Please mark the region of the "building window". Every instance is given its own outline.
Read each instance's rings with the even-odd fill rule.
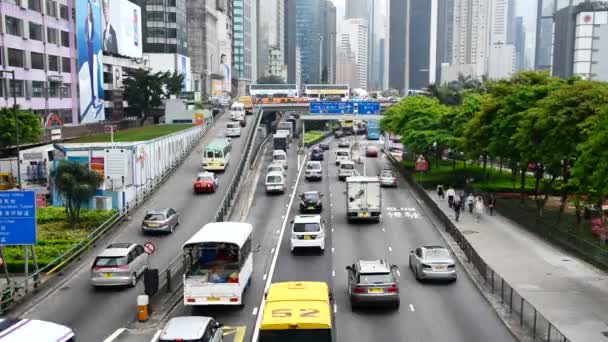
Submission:
[[[28,7],[29,9],[40,13],[41,11],[41,0],[28,0]]]
[[[168,28],[167,31],[167,37],[170,38],[177,38],[177,29]]]
[[[8,92],[10,97],[16,96],[17,97],[23,97],[24,95],[24,81],[22,80],[16,80],[14,82],[11,78],[9,81],[9,87]],[[15,92],[14,94],[16,95],[13,95],[13,88]],[[13,87],[14,84],[14,89]]]
[[[40,98],[44,97],[44,82],[42,81],[32,81],[32,97],[35,98]]]
[[[44,57],[42,53],[31,52],[31,68],[34,69],[44,70]]]
[[[167,13],[168,18],[168,22],[175,23],[176,21],[176,13],[172,13],[171,12]]]
[[[58,43],[57,34],[57,29],[47,27],[47,42],[49,43],[56,44]]]
[[[65,47],[69,47],[69,32],[65,31],[61,31],[61,45]]]
[[[29,22],[29,38],[33,40],[43,41],[42,25],[31,22]]]
[[[6,29],[6,33],[17,36],[22,36],[22,20],[13,17],[7,16],[5,17]]]
[[[71,73],[71,67],[70,58],[64,57],[62,57],[62,71],[65,73]]]
[[[59,97],[60,91],[61,83],[57,82],[49,82],[49,97],[53,98],[57,98]]]
[[[7,2],[14,5],[20,6],[21,5],[21,1],[23,0],[8,0]]]
[[[23,50],[9,48],[7,49],[8,53],[8,65],[14,67],[19,67],[23,68],[24,66],[24,61]]]
[[[156,21],[160,21],[163,22],[164,20],[164,12],[148,12],[147,19],[148,22]]]
[[[67,20],[69,20],[68,9],[68,7],[64,5],[60,4],[59,7],[59,13],[61,18]]]
[[[46,5],[46,14],[49,16],[57,17],[57,6],[56,2],[51,0],[47,0]]]
[[[58,56],[48,55],[48,70],[51,71],[59,71],[59,58]]]
[[[66,84],[68,83],[64,84],[60,87],[60,97],[63,98],[69,98],[71,97],[70,92],[70,84]]]

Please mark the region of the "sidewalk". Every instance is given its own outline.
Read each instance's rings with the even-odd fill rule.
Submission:
[[[475,223],[475,214],[461,213],[459,223],[454,221],[455,215],[453,210],[448,207],[447,199],[439,200],[435,192],[427,191],[429,195],[456,225],[484,261],[543,315],[572,342],[608,341],[608,274],[556,247],[500,215],[489,216],[489,211],[483,214],[479,223]]]

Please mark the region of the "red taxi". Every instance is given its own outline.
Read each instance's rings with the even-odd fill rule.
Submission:
[[[202,172],[204,173],[199,173],[194,183],[193,188],[195,194],[202,193],[208,193],[215,192],[218,186],[218,179],[214,173],[210,172]]]

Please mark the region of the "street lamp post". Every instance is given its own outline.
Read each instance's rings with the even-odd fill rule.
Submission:
[[[11,89],[13,97],[13,109],[15,124],[15,130],[17,157],[17,177],[18,189],[21,189],[22,185],[21,183],[20,168],[20,153],[19,130],[18,116],[17,105],[16,90],[15,71],[13,70],[2,70],[0,72],[1,74],[8,73],[12,74],[12,82]]]

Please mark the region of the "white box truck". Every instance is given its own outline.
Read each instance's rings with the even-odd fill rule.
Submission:
[[[367,220],[379,222],[381,217],[381,193],[379,177],[355,176],[346,178],[346,195],[347,219],[348,221],[361,220]]]

